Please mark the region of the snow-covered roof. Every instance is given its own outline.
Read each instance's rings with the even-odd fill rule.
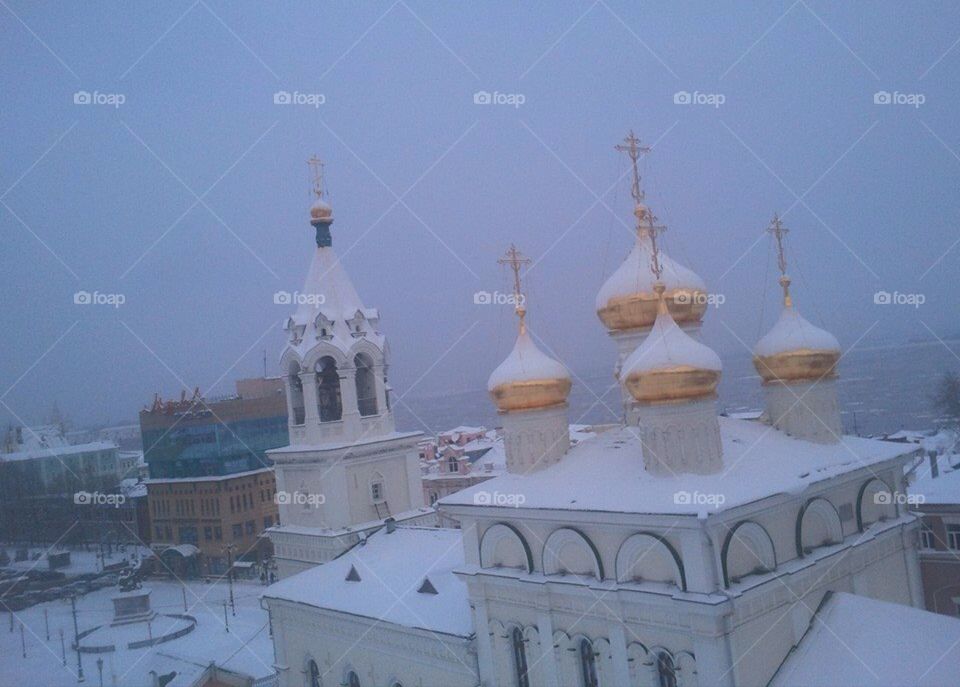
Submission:
[[[919,510],[923,510],[923,504],[942,505],[953,505],[960,504],[960,469],[951,468],[948,461],[941,457],[939,461],[939,475],[933,478],[929,464],[925,461],[920,463],[916,469],[914,481],[910,484],[909,494],[923,500],[919,505]]]
[[[564,365],[548,356],[539,349],[527,332],[523,329],[518,336],[513,349],[504,361],[493,371],[488,380],[488,390],[492,390],[500,385],[512,382],[527,381],[547,379],[570,379],[570,374]]]
[[[399,527],[392,533],[382,530],[369,537],[364,545],[356,546],[338,558],[285,579],[267,588],[263,596],[365,617],[397,625],[464,637],[471,636],[473,628],[466,586],[452,571],[465,563],[461,533],[458,529]],[[425,579],[429,581],[437,594],[420,592]],[[359,577],[358,581],[348,581],[347,576]]]
[[[328,323],[322,325],[327,331],[327,342],[347,353],[354,345],[357,338],[366,338],[382,350],[384,345],[383,337],[376,330],[379,313],[376,309],[365,307],[332,246],[318,246],[312,259],[302,291],[297,295],[296,309],[287,326],[303,327],[303,334],[299,341],[289,345],[302,357],[319,342],[316,324],[319,315],[323,315]],[[358,313],[371,322],[360,337],[351,328],[348,321],[354,320]]]
[[[82,453],[115,450],[118,446],[112,442],[91,442],[82,444],[69,445],[59,445],[47,448],[38,448],[8,453],[0,453],[0,461],[16,461],[50,457],[64,457]]]
[[[247,471],[220,475],[215,475],[177,478],[153,478],[144,480],[144,484],[184,483],[199,482],[210,482],[241,478],[247,477],[258,474],[272,472],[272,468],[267,467]]]
[[[805,635],[787,657],[770,683],[771,687],[833,687],[837,685],[855,685],[863,687],[936,687],[958,684],[958,666],[960,662],[960,619],[847,593],[828,593],[817,610]]]
[[[839,342],[832,334],[813,325],[801,316],[795,307],[783,307],[780,317],[771,330],[757,342],[753,352],[758,356],[765,357],[802,349],[836,351],[840,350]]]
[[[668,312],[659,312],[650,333],[624,363],[624,375],[641,372],[647,372],[681,366],[689,366],[699,369],[720,371],[722,366],[719,356],[709,347],[697,341],[679,327]]]
[[[833,444],[819,444],[791,437],[760,422],[719,417],[725,468],[713,475],[684,474],[676,477],[655,476],[645,471],[639,433],[637,427],[622,427],[606,431],[573,447],[558,463],[531,474],[506,474],[440,499],[439,505],[475,505],[474,492],[484,490],[525,496],[518,508],[693,515],[702,511],[711,512],[712,508],[695,502],[685,503],[677,495],[683,493],[722,494],[725,500],[717,510],[725,510],[781,493],[798,493],[811,485],[840,474],[892,459],[915,450],[914,446],[848,436]]]
[[[652,257],[652,251],[650,239],[638,237],[631,251],[624,261],[602,286],[597,295],[596,308],[601,309],[613,298],[627,296],[638,293],[653,293],[653,287],[656,280],[650,268]],[[706,286],[703,280],[691,270],[677,263],[663,252],[659,251],[660,261],[663,267],[661,279],[664,283],[668,291],[682,288],[706,292]]]

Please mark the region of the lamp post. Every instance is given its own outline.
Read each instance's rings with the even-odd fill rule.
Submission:
[[[79,645],[79,635],[76,606],[77,594],[72,594],[70,598],[72,610],[73,621],[75,632],[75,647],[77,658],[77,670],[78,682],[83,682],[85,681]]]
[[[227,573],[229,592],[229,601],[231,609],[231,613],[234,617],[236,615],[235,608],[235,604],[233,588],[233,570],[232,566],[233,562],[232,556],[235,545],[231,543],[225,546],[228,560],[228,569]]]

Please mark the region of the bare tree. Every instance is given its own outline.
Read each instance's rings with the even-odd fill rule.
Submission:
[[[947,372],[941,379],[933,395],[933,406],[939,414],[940,421],[947,427],[955,430],[960,429],[960,376],[952,372]]]

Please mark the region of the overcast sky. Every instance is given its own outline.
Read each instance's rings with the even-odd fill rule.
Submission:
[[[306,158],[315,153],[324,158],[335,217],[333,242],[367,307],[379,307],[392,350],[391,383],[410,397],[479,387],[512,344],[515,327],[509,308],[474,304],[474,292],[508,290],[509,278],[495,261],[511,241],[536,261],[527,277],[531,328],[559,358],[580,375],[613,366],[614,348],[594,313],[595,293],[627,253],[633,239],[626,161],[613,148],[630,128],[655,147],[644,168],[650,204],[669,229],[662,243],[674,258],[696,270],[726,302],[708,313],[703,339],[724,354],[742,354],[772,322],[778,310],[775,265],[764,229],[774,211],[784,213],[796,304],[810,320],[834,332],[846,347],[957,335],[958,233],[960,12],[956,3],[835,3],[807,0],[750,4],[650,2],[371,3],[235,3],[210,0],[155,3],[37,3],[7,0],[0,4],[0,124],[4,140],[0,166],[0,276],[4,293],[0,349],[0,417],[5,422],[41,422],[54,401],[78,424],[132,419],[155,392],[174,397],[185,384],[213,395],[231,392],[235,378],[260,374],[266,349],[268,372],[277,374],[286,306],[274,305],[274,292],[300,288],[314,247]],[[877,290],[923,295],[922,306],[873,303]],[[123,295],[122,306],[73,303],[76,291]],[[504,104],[474,104],[477,91],[497,92]],[[299,93],[302,104],[274,104],[277,91]]]

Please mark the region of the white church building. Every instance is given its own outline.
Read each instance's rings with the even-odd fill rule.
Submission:
[[[791,299],[779,219],[770,226],[781,256],[783,312],[772,330],[756,344],[754,361],[768,401],[759,421],[718,417],[716,405],[721,359],[699,339],[707,288],[699,277],[661,252],[659,228],[640,187],[637,140],[631,135],[624,146],[634,163],[636,246],[599,292],[597,312],[618,348],[613,366],[623,391],[624,421],[571,448],[567,402],[571,374],[536,346],[521,305],[516,345],[487,383],[504,428],[507,473],[439,500],[439,511],[462,526],[457,530],[423,526],[416,462],[410,448],[418,435],[394,432],[384,377],[386,351],[373,310],[364,310],[329,247],[329,224],[318,226],[318,250],[305,290],[338,294],[319,309],[299,308],[287,326],[291,337],[283,360],[290,374],[291,446],[275,451],[279,490],[314,489],[339,495],[316,509],[287,506],[271,536],[287,572],[303,570],[267,588],[263,600],[270,613],[280,687],[708,687],[858,684],[956,685],[960,667],[960,622],[919,611],[924,605],[916,550],[918,522],[893,495],[905,494],[904,466],[916,458],[913,446],[841,435],[836,385],[840,348],[836,338],[800,317]],[[332,359],[340,380],[339,414],[324,415],[328,364]],[[370,487],[380,478],[397,521],[380,522]],[[514,268],[518,294],[522,260],[513,248],[505,260]],[[936,633],[928,642],[890,632],[899,625],[903,635]],[[375,413],[358,411],[367,396],[376,398]],[[313,221],[330,215],[323,205]]]

